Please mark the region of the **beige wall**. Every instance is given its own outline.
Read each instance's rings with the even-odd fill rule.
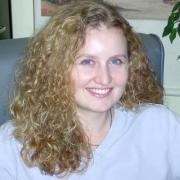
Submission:
[[[180,39],[176,40],[173,44],[170,44],[168,38],[161,38],[164,26],[166,25],[166,21],[148,20],[129,20],[130,24],[132,24],[134,28],[137,32],[150,33],[154,33],[158,35],[161,39],[164,45],[165,49],[165,54],[164,85],[166,93],[166,95],[164,99],[164,103],[171,109],[175,111],[179,114],[180,114],[180,61],[175,60],[180,53]],[[33,7],[33,0],[11,0],[12,2],[12,8],[13,30],[13,37],[15,38],[32,36],[34,32],[34,28]],[[34,1],[38,1],[40,0],[36,0]]]
[[[23,37],[27,37],[31,36],[34,30],[33,23],[33,0],[11,0],[12,13],[12,17],[13,33],[13,37],[16,38]]]

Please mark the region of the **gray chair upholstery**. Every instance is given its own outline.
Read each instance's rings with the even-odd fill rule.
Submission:
[[[163,86],[164,68],[164,47],[160,39],[157,35],[153,34],[147,34],[139,33],[139,37],[141,41],[145,51],[149,60],[149,63],[152,68],[154,72],[158,82],[159,82],[159,84]]]
[[[14,67],[17,61],[23,56],[24,50],[25,47],[28,41],[28,38],[21,38],[17,39],[0,40],[0,125],[4,122],[9,119],[8,110],[8,99],[9,90],[13,80]],[[164,49],[161,41],[158,36],[157,36],[153,34],[145,34],[139,33],[139,35],[140,39],[149,59],[150,64],[152,67],[157,77],[157,81],[162,85],[163,85],[163,81],[164,59]]]
[[[7,120],[9,119],[8,110],[9,96],[9,92],[11,84],[13,80],[13,74],[15,70],[15,65],[18,60],[23,56],[23,52],[26,45],[28,41],[28,38],[20,38],[18,39],[14,39],[0,40],[0,124],[1,124]]]

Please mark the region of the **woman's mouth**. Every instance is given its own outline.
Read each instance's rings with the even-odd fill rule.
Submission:
[[[110,95],[111,92],[113,88],[86,88],[87,91],[92,95],[97,97],[101,97],[102,98],[107,96]]]

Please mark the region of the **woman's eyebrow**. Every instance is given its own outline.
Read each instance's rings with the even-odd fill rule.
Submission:
[[[124,54],[117,54],[112,56],[111,55],[110,59],[117,58],[123,58],[127,60],[128,60],[128,56]]]
[[[88,54],[80,54],[76,56],[76,59],[83,57],[87,58],[96,59],[97,59],[97,56],[92,55]]]

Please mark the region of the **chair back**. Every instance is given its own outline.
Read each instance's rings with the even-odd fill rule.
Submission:
[[[20,38],[18,39],[14,39],[0,40],[0,125],[4,122],[8,120],[9,120],[8,106],[9,100],[9,91],[12,84],[14,75],[15,65],[19,59],[23,56],[24,52],[24,50],[28,42],[29,38]],[[164,63],[164,50],[163,45],[160,39],[157,35],[153,34],[146,34],[140,33],[138,34],[149,60],[150,65],[154,71],[155,74],[157,78],[157,81],[162,85],[163,85]]]

